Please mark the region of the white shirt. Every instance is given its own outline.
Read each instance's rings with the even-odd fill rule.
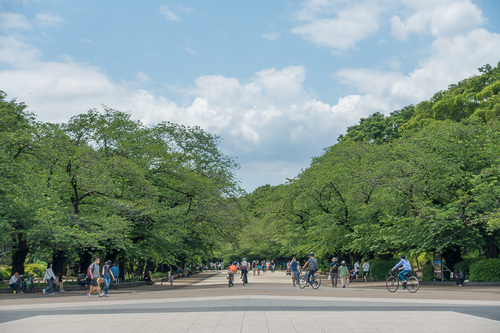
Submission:
[[[359,263],[356,262],[354,265],[354,271],[357,272],[359,271],[359,267],[360,267]]]
[[[362,267],[364,272],[368,272],[370,268],[370,264],[366,262],[367,263],[364,263]]]
[[[18,279],[14,274],[10,279],[9,284],[15,284],[18,280]]]

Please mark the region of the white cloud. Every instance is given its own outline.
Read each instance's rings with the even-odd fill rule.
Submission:
[[[377,1],[350,2],[344,1],[315,0],[304,3],[304,7],[297,15],[298,19],[304,23],[292,29],[293,33],[300,35],[304,38],[320,46],[325,46],[337,51],[345,51],[354,48],[357,42],[365,39],[375,34],[379,29],[380,14],[386,9]],[[336,17],[330,17],[334,12]]]
[[[0,29],[3,30],[26,29],[32,29],[32,27],[29,21],[26,17],[25,15],[16,13],[6,12],[0,12]]]
[[[500,58],[500,49],[496,46],[500,44],[500,34],[491,33],[483,29],[476,29],[464,34],[454,36],[450,38],[445,37],[436,39],[430,46],[430,55],[426,58],[421,60],[418,68],[405,75],[403,73],[378,71],[371,69],[343,69],[337,72],[338,77],[345,83],[354,86],[359,93],[364,93],[368,97],[388,104],[389,108],[387,111],[391,111],[409,104],[414,104],[430,98],[435,92],[446,89],[450,85],[477,73],[477,68],[488,63],[495,66]]]
[[[182,19],[176,14],[167,7],[169,6],[164,6],[160,7],[160,14],[164,16],[168,21],[182,21]]]
[[[484,18],[479,8],[468,0],[448,0],[439,2],[431,1],[416,1],[407,3],[412,14],[405,18],[398,16],[393,16],[391,20],[392,29],[392,33],[395,38],[405,41],[409,34],[420,34],[429,33],[436,37],[442,37],[446,36],[450,37],[468,32],[484,23]]]
[[[43,27],[55,27],[60,26],[65,23],[65,20],[58,16],[53,14],[47,13],[40,13],[36,15],[35,21],[34,21],[36,25]]]
[[[276,32],[271,32],[267,33],[263,33],[262,36],[263,38],[271,41],[275,41],[279,39],[280,37],[280,33]]]

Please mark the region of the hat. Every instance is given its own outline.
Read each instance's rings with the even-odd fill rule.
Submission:
[[[342,261],[341,264],[345,264],[345,261]]]
[[[112,261],[110,260],[109,260],[104,263],[107,265],[111,265]]]
[[[337,259],[338,258],[334,257],[333,256],[332,261],[337,261]]]
[[[313,257],[311,256],[314,256],[314,252],[310,252],[309,255],[309,256]]]

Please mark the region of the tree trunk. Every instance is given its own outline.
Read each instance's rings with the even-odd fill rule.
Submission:
[[[488,236],[485,237],[486,244],[484,248],[483,247],[486,258],[498,258],[500,254],[500,250],[498,246],[498,232],[494,231],[492,235]]]
[[[12,262],[12,269],[11,271],[13,275],[16,271],[20,274],[24,274],[25,269],[24,264],[27,256],[29,252],[28,246],[23,234],[18,232],[17,236],[17,240],[15,240],[15,246],[13,247]]]
[[[93,261],[92,254],[86,249],[82,251],[80,255],[79,270],[80,273],[86,273],[89,266],[92,262]]]
[[[463,260],[460,247],[457,247],[453,248],[447,249],[443,251],[442,256],[446,262],[446,266],[452,271],[453,271],[455,264],[462,261]],[[449,272],[445,272],[445,277],[448,278],[449,276]]]
[[[143,276],[144,271],[145,259],[141,258],[142,259],[139,259],[137,267],[134,275],[138,277]]]
[[[155,263],[153,261],[149,260],[146,261],[146,266],[145,271],[151,271],[153,274],[155,271]]]
[[[63,250],[55,249],[53,253],[53,264],[52,269],[53,267],[54,274],[61,273],[61,275],[65,275],[66,273],[66,255],[64,251]]]

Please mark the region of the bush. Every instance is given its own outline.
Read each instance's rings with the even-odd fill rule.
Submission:
[[[377,259],[369,261],[370,265],[370,271],[369,276],[374,278],[378,280],[384,280],[388,277],[389,273],[389,270],[395,266],[399,261],[398,259],[387,260],[375,260]]]
[[[470,273],[470,269],[471,265],[485,259],[477,258],[468,258],[470,259],[466,259],[456,264],[455,265],[453,269],[454,273],[455,273],[459,270],[463,272],[466,279],[467,278],[468,278]]]
[[[425,281],[432,281],[434,278],[434,267],[432,264],[428,264],[424,266],[422,270],[422,280]]]
[[[28,264],[25,267],[25,276],[30,276],[28,275],[32,274],[36,277],[41,277],[43,278],[45,274],[46,264],[35,262],[36,263]]]
[[[470,273],[469,280],[477,282],[482,281],[488,282],[495,281],[500,281],[500,259],[485,259],[479,261],[475,263],[470,266]]]
[[[10,267],[6,267],[6,268],[0,270],[0,280],[9,280],[11,276],[11,269]]]

